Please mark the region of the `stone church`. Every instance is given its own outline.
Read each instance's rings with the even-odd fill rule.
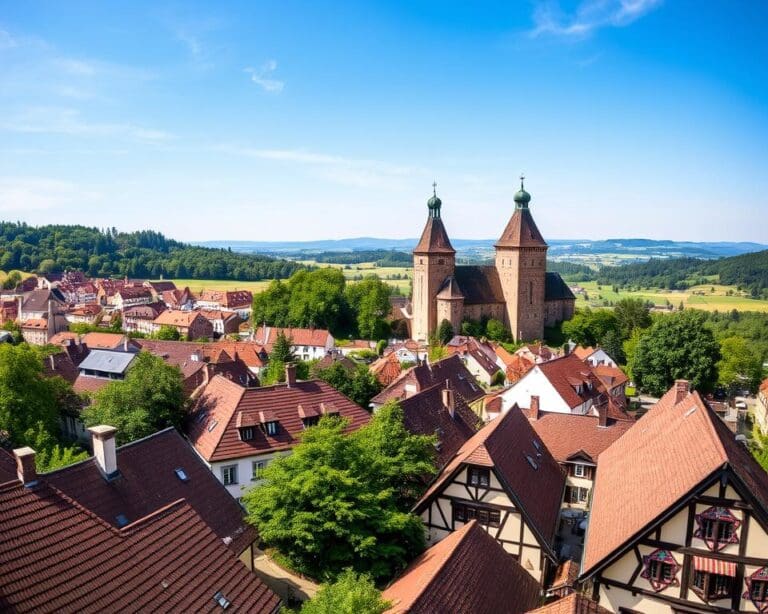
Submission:
[[[412,309],[412,337],[417,340],[427,340],[444,319],[450,321],[455,332],[459,332],[462,320],[479,320],[485,317],[501,320],[517,340],[543,340],[544,328],[573,317],[575,297],[558,273],[546,272],[547,245],[533,220],[529,207],[531,196],[525,189],[521,177],[521,189],[514,195],[515,211],[495,246],[495,264],[455,266],[455,253],[441,218],[441,201],[435,192],[428,202],[429,217],[419,242],[413,251],[414,263]]]

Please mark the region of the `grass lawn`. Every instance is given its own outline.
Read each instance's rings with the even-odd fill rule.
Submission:
[[[176,279],[169,279],[165,281],[173,281],[179,290],[188,286],[193,293],[198,294],[204,289],[209,290],[218,290],[222,291],[229,290],[248,290],[254,293],[263,291],[269,284],[271,280],[257,281],[242,281],[220,280]]]

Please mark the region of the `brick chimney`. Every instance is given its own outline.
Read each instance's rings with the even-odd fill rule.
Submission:
[[[107,480],[111,480],[117,477],[119,473],[117,466],[115,434],[117,430],[114,426],[100,425],[87,429],[92,435],[92,443],[94,455],[94,459],[101,473]]]
[[[454,393],[450,386],[450,381],[446,379],[445,386],[442,391],[442,401],[443,405],[448,411],[451,417],[454,418],[455,414],[455,402]]]
[[[17,475],[19,479],[25,487],[31,487],[37,484],[37,475],[35,461],[35,451],[29,447],[21,447],[23,448],[14,449],[13,453],[16,459],[17,469]]]
[[[292,363],[285,364],[285,374],[286,386],[289,388],[296,386],[296,365]]]
[[[598,424],[600,428],[605,428],[608,426],[607,421],[608,420],[607,415],[608,403],[604,403],[598,407],[598,414],[599,422]]]
[[[676,380],[674,385],[675,389],[675,404],[681,403],[690,392],[690,384],[687,380],[679,379],[681,380]]]
[[[540,398],[536,395],[532,395],[530,402],[529,419],[533,421],[537,420],[539,416],[540,408]]]

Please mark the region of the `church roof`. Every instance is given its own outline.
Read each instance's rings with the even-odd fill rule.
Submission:
[[[505,303],[500,279],[496,267],[492,265],[464,265],[455,267],[454,277],[464,297],[466,305],[496,303]]]
[[[545,280],[545,301],[568,299],[575,300],[575,297],[572,292],[559,273],[553,272],[547,272]]]
[[[455,251],[451,244],[441,218],[430,216],[425,227],[418,244],[414,249],[414,253],[441,253],[454,254]]]
[[[454,276],[453,275],[446,278],[443,282],[437,296],[438,299],[463,299],[464,295],[461,291]]]
[[[495,247],[546,247],[547,245],[537,227],[529,209],[527,207],[516,209],[500,238],[495,245]]]

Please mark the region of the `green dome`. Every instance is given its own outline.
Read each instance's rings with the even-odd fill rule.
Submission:
[[[524,189],[524,178],[525,177],[521,176],[521,185],[520,190],[515,193],[514,198],[515,203],[520,207],[527,207],[531,199],[531,195]]]
[[[433,196],[429,198],[427,203],[430,215],[433,218],[440,218],[440,211],[442,203],[441,199],[436,195],[436,183],[433,183]]]

